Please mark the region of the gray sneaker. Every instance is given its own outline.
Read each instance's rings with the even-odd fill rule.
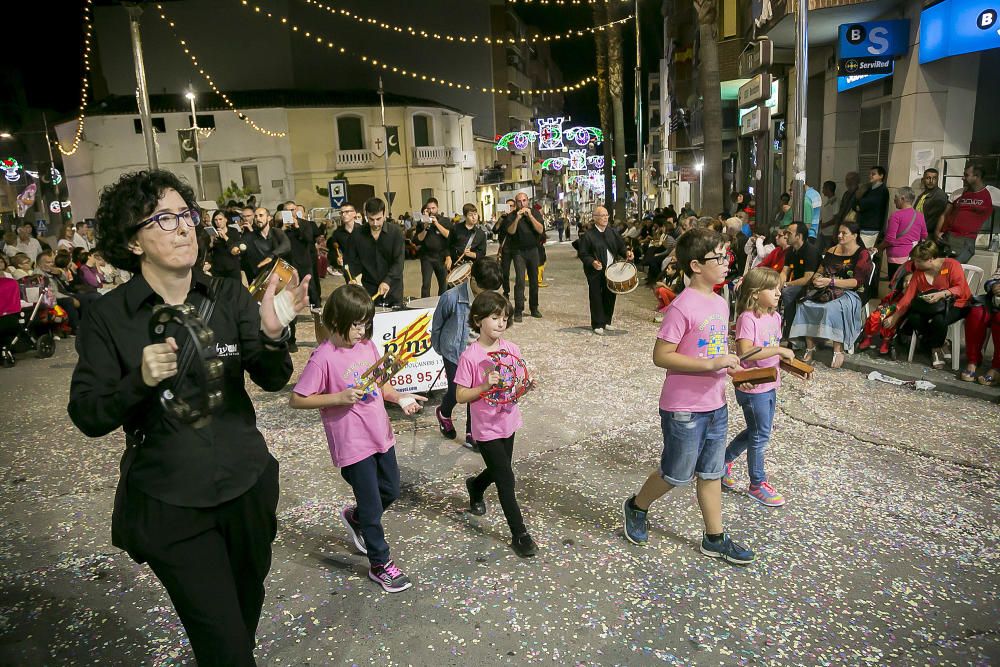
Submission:
[[[622,506],[624,521],[624,531],[626,539],[636,545],[645,545],[648,539],[647,516],[647,511],[641,510],[634,505],[635,496],[632,496],[623,502]]]

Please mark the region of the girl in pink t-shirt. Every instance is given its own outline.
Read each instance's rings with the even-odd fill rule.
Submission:
[[[535,556],[538,547],[527,532],[515,494],[515,479],[511,464],[515,431],[522,426],[521,412],[515,403],[491,405],[480,396],[500,383],[499,371],[489,353],[503,351],[521,359],[521,353],[517,345],[502,338],[514,309],[509,301],[497,292],[483,291],[475,298],[470,308],[469,319],[470,327],[480,333],[479,339],[469,345],[460,356],[455,376],[456,398],[459,403],[470,403],[473,434],[487,468],[477,476],[466,478],[466,485],[470,498],[469,513],[479,516],[486,514],[484,493],[491,484],[496,485],[501,506],[513,536],[511,547],[519,557]]]
[[[757,346],[762,349],[742,362],[745,368],[764,367],[777,367],[782,359],[790,360],[794,358],[793,350],[779,346],[781,335],[781,317],[776,311],[780,297],[780,275],[770,268],[758,267],[748,272],[742,283],[737,304],[738,315],[735,328],[737,352],[741,357]],[[780,384],[780,374],[775,382],[755,385],[739,385],[736,389],[736,400],[743,410],[747,428],[735,437],[725,451],[725,473],[721,482],[726,488],[734,489],[733,466],[735,459],[746,451],[750,481],[748,495],[767,507],[778,507],[785,503],[783,497],[768,483],[764,469],[764,451],[769,441],[776,404],[776,391]]]
[[[293,390],[289,405],[294,408],[319,409],[334,464],[352,488],[357,502],[355,506],[342,508],[341,518],[354,544],[370,561],[369,578],[378,583],[388,592],[400,592],[412,586],[410,579],[391,560],[381,521],[382,513],[399,495],[399,471],[394,450],[395,438],[385,406],[385,401],[398,404],[405,414],[415,414],[426,397],[399,393],[388,383],[363,390],[359,388],[363,373],[380,359],[381,354],[371,339],[374,314],[373,302],[364,289],[356,285],[343,285],[330,296],[323,310],[322,322],[332,336],[314,351]]]

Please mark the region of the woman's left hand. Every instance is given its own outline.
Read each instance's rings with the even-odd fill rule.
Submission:
[[[816,277],[813,280],[814,287],[823,288],[831,285],[832,279],[825,277]]]
[[[276,339],[280,336],[284,328],[275,312],[275,292],[280,278],[275,271],[271,276],[261,302],[261,331],[270,338]],[[308,285],[312,277],[308,275],[300,284],[297,271],[293,270],[292,280],[285,288],[292,296],[292,304],[296,315],[306,311],[309,305],[308,296]]]
[[[948,296],[948,292],[935,292],[925,296],[923,298],[926,302],[931,304],[936,303],[942,300]]]

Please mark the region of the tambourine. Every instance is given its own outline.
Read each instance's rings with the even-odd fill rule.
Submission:
[[[262,301],[271,277],[276,272],[278,276],[278,282],[275,291],[275,295],[281,292],[286,285],[290,284],[293,278],[294,267],[288,262],[277,257],[269,266],[264,268],[257,276],[248,289],[250,293],[258,302]]]
[[[217,358],[214,342],[214,334],[200,318],[196,309],[191,304],[171,305],[162,304],[155,307],[148,327],[152,344],[164,343],[168,336],[173,336],[178,343],[178,369],[176,375],[160,383],[158,390],[161,405],[169,416],[179,421],[190,424],[198,430],[210,422],[212,412],[222,405],[223,363]]]
[[[515,403],[532,387],[532,381],[526,365],[519,357],[508,351],[502,349],[487,353],[500,377],[499,383],[479,395],[488,405],[495,406]]]

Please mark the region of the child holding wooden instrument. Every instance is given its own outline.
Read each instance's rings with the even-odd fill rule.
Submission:
[[[781,317],[777,310],[780,298],[780,274],[770,268],[759,267],[749,270],[742,283],[737,303],[738,315],[735,326],[736,347],[744,368],[775,368],[775,381],[756,384],[741,384],[736,387],[736,400],[743,410],[747,428],[736,436],[725,451],[725,473],[721,482],[726,488],[733,489],[737,486],[733,473],[734,460],[746,451],[750,482],[748,495],[767,507],[783,506],[785,499],[768,483],[764,468],[764,451],[769,441],[776,405],[776,392],[780,384],[780,375],[776,370],[782,360],[791,361],[794,357],[793,350],[779,346],[781,335]]]

